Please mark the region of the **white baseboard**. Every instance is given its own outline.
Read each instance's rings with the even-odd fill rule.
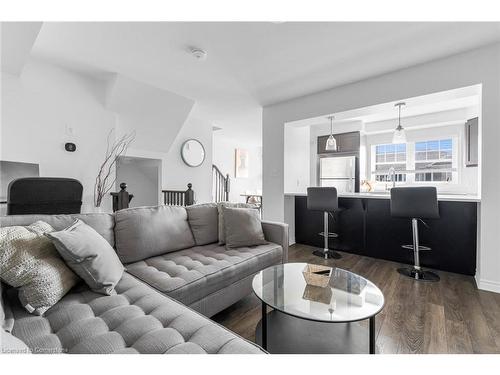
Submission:
[[[488,280],[480,279],[478,279],[476,274],[476,282],[478,289],[497,293],[500,293],[500,282]]]

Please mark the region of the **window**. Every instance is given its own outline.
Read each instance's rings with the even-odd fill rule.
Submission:
[[[428,181],[452,181],[452,158],[453,154],[452,139],[446,139],[444,140],[438,140],[419,142],[415,142],[415,181],[419,182]],[[417,173],[420,170],[425,170],[425,172]]]
[[[389,169],[393,166],[396,172],[395,177],[396,180],[401,182],[406,181],[406,173],[398,173],[398,171],[403,171],[407,169],[407,157],[406,144],[385,144],[375,146],[375,180],[380,182],[391,181],[391,178],[389,174]]]
[[[457,152],[457,140],[452,137],[451,138],[413,142],[409,142],[405,144],[380,144],[372,146],[372,179],[378,182],[392,182],[389,171],[392,166],[395,170],[395,178],[396,182],[416,183],[451,182],[458,182],[458,174],[456,170],[457,161],[458,157]]]

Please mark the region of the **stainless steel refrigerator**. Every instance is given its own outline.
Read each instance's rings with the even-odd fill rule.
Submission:
[[[338,192],[338,193],[355,192],[359,191],[359,171],[358,158],[355,156],[332,156],[320,156],[318,163],[318,186],[336,187]]]

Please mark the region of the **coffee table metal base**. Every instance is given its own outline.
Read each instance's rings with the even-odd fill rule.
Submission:
[[[357,322],[347,323],[328,323],[311,321],[298,318],[274,310],[266,314],[266,318],[259,322],[256,328],[256,342],[269,352],[275,354],[375,354],[375,317],[370,318],[370,323],[368,329]],[[264,343],[262,335],[264,325]]]

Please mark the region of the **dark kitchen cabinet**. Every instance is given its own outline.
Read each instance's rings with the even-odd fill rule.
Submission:
[[[330,135],[323,136],[319,136],[317,142],[318,147],[317,152],[319,154],[344,153],[348,153],[359,152],[360,144],[360,132],[350,132],[346,133],[334,134],[334,138],[336,139],[337,143],[337,151],[325,151],[326,142]]]
[[[469,167],[478,166],[478,119],[477,117],[467,121],[465,125],[465,166]]]
[[[339,209],[334,218],[330,218],[330,227],[333,232],[338,233],[339,237],[330,242],[330,248],[351,253],[408,264],[413,263],[413,252],[401,248],[401,244],[412,244],[411,220],[392,217],[390,211],[390,199],[339,197]],[[477,202],[439,201],[440,219],[425,220],[426,225],[419,225],[419,236],[422,244],[431,247],[432,251],[422,251],[420,254],[422,266],[468,275],[474,275],[476,267],[477,231]],[[323,248],[323,238],[318,234],[323,228],[323,212],[307,210],[307,196],[295,196],[295,237],[297,243]]]

